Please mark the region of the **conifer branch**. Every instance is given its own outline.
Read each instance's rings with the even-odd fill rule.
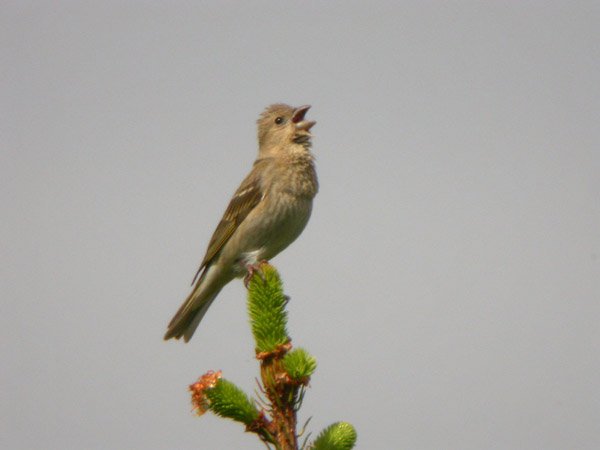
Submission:
[[[304,348],[293,349],[287,329],[287,314],[285,307],[289,299],[284,295],[280,276],[274,267],[268,264],[261,264],[258,276],[253,276],[249,283],[248,308],[253,335],[256,343],[256,357],[260,362],[260,379],[259,387],[262,399],[254,400],[231,382],[222,378],[221,372],[209,371],[190,386],[194,408],[199,416],[209,410],[218,415],[244,424],[247,431],[257,434],[267,447],[279,450],[298,450],[297,415],[310,379],[316,368],[316,360]],[[350,424],[338,422],[323,430],[314,442],[305,448],[317,450],[350,450],[356,442],[356,432]]]

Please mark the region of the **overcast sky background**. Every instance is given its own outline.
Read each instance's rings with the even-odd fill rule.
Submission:
[[[278,102],[313,105],[307,117],[316,121],[314,147],[321,186],[308,227],[298,241],[274,260],[291,298],[289,328],[294,344],[307,348],[319,362],[299,418],[315,434],[334,421],[350,421],[358,431],[357,449],[595,449],[600,447],[600,10],[599,2],[253,2],[76,1],[28,2],[3,0],[0,6],[1,71],[0,250],[1,447],[8,449],[263,449],[263,444],[240,425],[208,414],[198,419],[192,414],[187,385],[212,368],[252,393],[258,371],[245,309],[245,290],[239,280],[224,288],[190,343],[162,340],[167,324],[189,291],[189,284],[226,205],[256,157],[256,119],[265,106]]]

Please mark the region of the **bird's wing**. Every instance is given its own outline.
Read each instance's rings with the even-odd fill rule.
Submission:
[[[261,166],[267,161],[259,160],[255,164],[253,169],[240,186],[231,200],[224,214],[211,239],[205,256],[192,282],[192,286],[202,271],[218,253],[247,216],[264,198],[264,193],[261,188],[260,183]]]

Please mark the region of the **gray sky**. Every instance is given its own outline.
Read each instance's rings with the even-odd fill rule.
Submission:
[[[184,298],[218,220],[256,155],[255,121],[265,106],[277,102],[314,105],[307,117],[316,120],[314,146],[321,186],[310,223],[300,239],[274,260],[291,298],[289,328],[295,345],[306,347],[319,362],[299,418],[315,433],[333,421],[348,421],[357,428],[359,449],[591,449],[600,447],[600,7],[599,2],[381,2],[376,5],[365,2],[3,2],[0,6],[1,81],[0,228],[1,365],[0,440],[6,449],[120,449],[265,448],[254,435],[245,435],[241,425],[211,416],[193,417],[186,387],[211,368],[251,392],[258,372],[245,309],[245,290],[238,280],[224,289],[189,344],[161,340],[167,324]]]

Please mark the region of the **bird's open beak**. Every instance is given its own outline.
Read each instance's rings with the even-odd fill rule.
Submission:
[[[310,135],[309,129],[317,123],[314,121],[310,121],[304,120],[305,115],[310,108],[310,104],[296,108],[292,116],[292,122],[295,123],[297,131],[304,131]]]

